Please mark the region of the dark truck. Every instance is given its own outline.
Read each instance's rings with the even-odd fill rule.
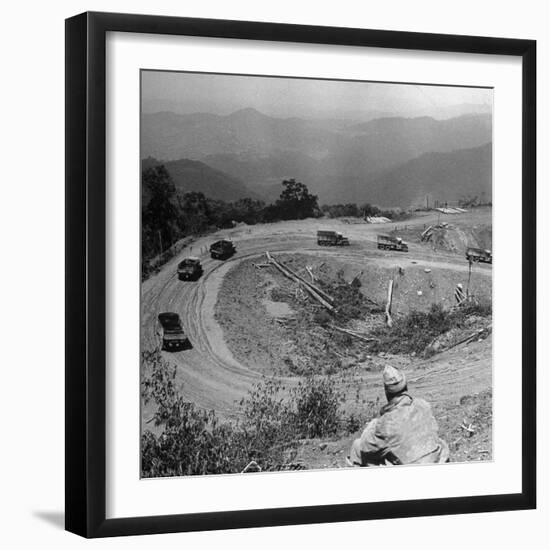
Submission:
[[[318,245],[323,246],[349,246],[349,240],[340,233],[335,231],[330,231],[318,230],[317,233],[317,241]]]
[[[224,260],[230,257],[236,252],[236,248],[232,242],[228,240],[220,240],[210,245],[210,254],[213,259],[217,259]]]
[[[394,250],[399,251],[408,252],[408,247],[407,243],[400,238],[387,235],[377,235],[377,248],[384,250]]]
[[[492,254],[491,250],[472,247],[468,247],[466,251],[466,259],[470,262],[481,262],[488,263],[492,264]]]
[[[177,271],[178,276],[179,280],[189,281],[190,280],[196,280],[201,277],[203,273],[203,269],[199,259],[195,257],[187,257],[178,264]]]
[[[191,348],[190,343],[183,329],[179,315],[177,313],[169,312],[165,312],[158,315],[158,323],[157,334],[159,335],[161,342],[161,349],[168,351],[177,351],[183,349]]]

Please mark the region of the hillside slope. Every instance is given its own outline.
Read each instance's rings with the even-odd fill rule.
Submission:
[[[172,178],[178,193],[182,194],[192,192],[202,192],[206,197],[229,202],[247,197],[257,199],[259,195],[251,190],[240,180],[213,168],[201,162],[187,159],[181,159],[176,161],[162,162],[150,157],[142,161],[142,169],[159,164],[163,164]],[[144,189],[143,201],[145,205],[148,200]]]
[[[441,202],[454,201],[464,197],[484,194],[485,198],[490,198],[492,193],[492,144],[488,143],[480,147],[455,151],[447,153],[428,153],[400,165],[372,181],[367,187],[372,195],[377,197],[381,204],[388,205],[410,206],[412,204],[425,204],[426,195],[430,196],[431,202],[437,200]]]

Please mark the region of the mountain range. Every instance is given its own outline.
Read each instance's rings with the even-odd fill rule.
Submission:
[[[252,109],[243,109],[226,116],[203,113],[184,115],[165,112],[142,115],[141,156],[162,159],[180,189],[201,190],[207,195],[225,200],[249,196],[271,201],[278,197],[283,179],[293,177],[305,183],[311,191],[318,195],[321,203],[368,202],[385,206],[409,206],[427,192],[439,201],[451,201],[463,195],[490,193],[492,179],[491,164],[492,116],[485,113],[476,113],[440,120],[425,116],[412,118],[387,116],[363,122],[346,119],[323,118],[315,119],[270,117]]]

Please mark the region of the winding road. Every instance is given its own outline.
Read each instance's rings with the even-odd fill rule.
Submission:
[[[163,311],[173,311],[179,314],[193,347],[189,350],[173,353],[161,352],[168,362],[177,366],[177,380],[184,398],[202,408],[215,410],[220,416],[229,418],[235,416],[235,405],[262,376],[243,365],[233,357],[224,340],[223,332],[213,316],[218,294],[224,276],[237,262],[269,252],[299,252],[318,256],[331,255],[341,261],[347,258],[359,261],[367,259],[384,267],[393,267],[397,264],[396,253],[402,263],[413,261],[422,266],[468,272],[468,264],[462,256],[448,253],[434,253],[425,246],[410,244],[408,254],[378,251],[376,247],[376,233],[390,231],[396,224],[387,224],[383,227],[366,224],[344,224],[337,220],[305,220],[238,227],[200,238],[165,265],[162,270],[142,284],[141,319],[142,350],[152,350],[158,345],[156,333],[156,316]],[[466,387],[472,392],[491,387],[491,368],[490,347],[485,344],[484,352],[474,353],[468,361],[463,355],[455,356],[450,352],[438,355],[436,361],[428,361],[412,380],[417,382],[415,388],[438,399],[449,398]],[[333,229],[348,235],[353,245],[348,248],[321,248],[316,245],[315,232],[321,222],[324,229]],[[181,282],[176,275],[177,264],[188,254],[200,257],[205,272],[197,282]],[[237,254],[224,262],[211,259],[208,250],[209,244],[220,238],[232,238],[237,248]],[[433,215],[406,221],[409,226],[433,223],[437,216]],[[492,277],[491,266],[474,266],[473,270],[483,276]],[[152,415],[149,407],[144,407],[142,414],[143,423]],[[379,373],[365,373],[361,379],[379,379]],[[475,352],[477,343],[469,347]],[[461,363],[460,369],[452,366]]]

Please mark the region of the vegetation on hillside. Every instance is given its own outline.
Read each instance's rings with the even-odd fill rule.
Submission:
[[[145,199],[142,214],[142,277],[146,278],[150,270],[149,263],[151,259],[166,252],[177,241],[185,237],[199,235],[208,231],[232,226],[236,222],[251,224],[290,219],[300,219],[320,215],[316,196],[309,193],[306,185],[293,179],[282,181],[283,189],[278,200],[274,203],[266,206],[262,201],[249,198],[242,198],[234,202],[226,202],[208,198],[201,192],[178,193],[170,175],[164,166],[160,164],[145,169],[142,174],[142,192]]]
[[[277,381],[268,379],[256,385],[239,404],[240,420],[234,423],[221,421],[213,411],[204,411],[185,401],[178,392],[175,379],[176,369],[168,364],[159,351],[142,353],[142,399],[145,405],[151,401],[157,407],[150,422],[162,430],[158,436],[148,429],[143,432],[141,440],[142,459],[141,468],[143,477],[157,477],[241,472],[253,460],[265,471],[285,469],[291,465],[300,441],[305,438],[318,438],[349,433],[357,428],[356,419],[345,415],[340,408],[341,396],[329,377],[307,378],[290,390]]]
[[[369,203],[358,205],[354,203],[348,203],[346,204],[322,205],[321,209],[324,214],[330,218],[347,217],[354,217],[361,218],[381,216],[382,217],[386,217],[394,221],[398,221],[409,218],[411,213],[401,210],[383,210],[376,206]]]
[[[431,345],[436,338],[454,329],[462,329],[467,328],[470,319],[477,317],[488,317],[492,315],[492,307],[490,302],[477,300],[465,303],[460,308],[444,309],[441,304],[434,303],[428,312],[413,311],[401,318],[397,318],[391,328],[383,326],[375,330],[373,335],[377,338],[371,345],[371,350],[375,352],[407,353],[430,353]]]
[[[142,173],[142,278],[147,278],[151,271],[150,261],[154,258],[161,256],[164,262],[172,256],[168,251],[180,239],[199,235],[222,228],[232,227],[234,223],[256,224],[282,220],[301,219],[326,215],[334,217],[345,211],[347,215],[359,216],[368,215],[382,215],[401,220],[399,212],[382,212],[376,207],[367,204],[360,207],[356,205],[345,205],[344,211],[338,206],[319,208],[317,196],[310,193],[306,185],[294,179],[283,180],[280,197],[274,203],[267,205],[262,201],[251,198],[241,198],[233,202],[227,202],[206,197],[202,192],[179,193],[171,176],[163,164],[155,164],[144,169]]]

